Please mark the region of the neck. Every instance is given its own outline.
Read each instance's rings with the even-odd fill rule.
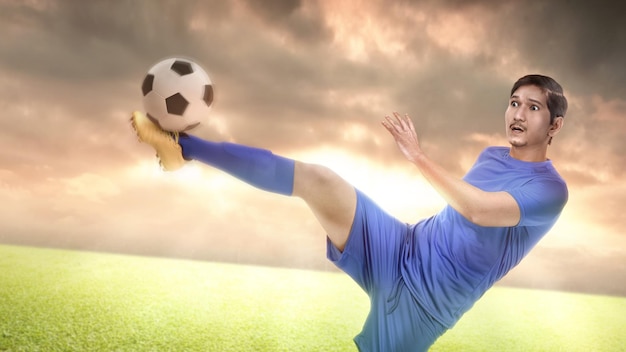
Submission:
[[[542,162],[547,160],[547,146],[543,146],[535,148],[511,146],[510,151],[510,155],[514,158],[522,161],[531,162]]]

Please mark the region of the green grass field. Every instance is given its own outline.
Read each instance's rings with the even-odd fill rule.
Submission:
[[[345,274],[143,257],[0,245],[0,351],[357,351],[351,339],[360,331],[368,309],[367,296]],[[432,351],[626,351],[626,298],[587,295],[496,287],[487,293],[460,322],[437,342]]]

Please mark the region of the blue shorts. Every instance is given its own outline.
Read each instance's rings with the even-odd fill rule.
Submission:
[[[362,332],[353,339],[361,352],[372,351],[425,351],[448,329],[432,317],[411,294],[405,286],[401,271],[402,255],[409,231],[409,225],[401,222],[384,211],[363,193],[357,190],[357,207],[350,234],[343,252],[341,252],[327,239],[327,258],[354,279],[370,297],[371,307]]]

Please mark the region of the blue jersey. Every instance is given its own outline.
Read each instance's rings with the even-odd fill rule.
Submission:
[[[568,198],[567,186],[549,160],[544,162],[525,162],[512,158],[507,147],[489,147],[482,152],[474,165],[464,177],[465,181],[485,191],[506,191],[512,195],[519,205],[521,215],[519,223],[512,227],[481,227],[470,222],[448,205],[439,213],[412,226],[412,233],[403,254],[401,270],[403,279],[412,294],[434,318],[449,327],[453,326],[464,313],[498,280],[517,264],[550,229],[556,221]]]

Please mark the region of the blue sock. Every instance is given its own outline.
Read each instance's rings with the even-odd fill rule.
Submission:
[[[204,140],[191,135],[181,134],[179,140],[184,158],[188,160],[197,160],[215,167],[251,185],[264,190],[285,195],[291,195],[293,191],[294,175],[294,160],[289,159],[278,156],[267,150],[230,143],[222,142],[218,143]]]

